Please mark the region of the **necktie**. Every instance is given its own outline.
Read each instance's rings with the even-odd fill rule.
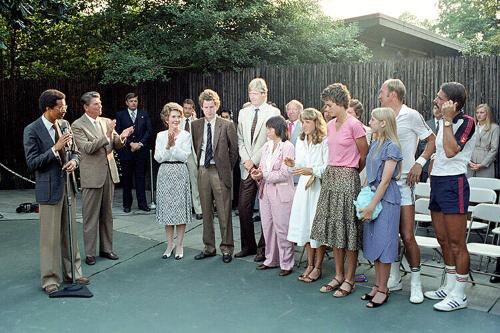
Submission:
[[[288,127],[288,132],[290,138],[292,135],[293,127],[293,123],[291,122],[289,122]]]
[[[136,117],[136,111],[132,111],[131,114],[131,119],[133,123],[135,123]]]
[[[436,125],[436,134],[435,132],[436,136],[439,131],[439,120]]]
[[[207,123],[207,139],[205,153],[205,159],[204,164],[205,168],[208,168],[213,157],[212,141],[212,137],[211,124],[209,123]]]
[[[186,118],[185,125],[184,129],[188,132],[190,132],[189,119],[190,118]]]
[[[58,141],[60,137],[56,127],[54,123],[52,126],[53,130],[54,128],[55,134],[55,143],[57,143],[57,141]]]
[[[255,112],[252,124],[251,131],[251,143],[253,143],[254,137],[254,135],[258,119],[258,113],[259,109],[255,109]]]
[[[53,130],[54,128],[55,134],[55,142],[56,144],[60,137],[58,129],[54,123],[52,126]],[[62,149],[60,150],[57,151],[57,152],[61,161],[64,162],[64,153]]]

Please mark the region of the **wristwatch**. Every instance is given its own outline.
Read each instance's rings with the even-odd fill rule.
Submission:
[[[447,127],[448,127],[452,125],[452,122],[445,120],[444,122],[444,126]]]

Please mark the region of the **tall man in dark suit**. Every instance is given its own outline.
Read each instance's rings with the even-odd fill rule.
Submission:
[[[231,263],[234,247],[231,205],[232,173],[233,168],[238,158],[238,147],[236,130],[233,123],[215,115],[220,105],[220,100],[218,95],[214,90],[207,89],[200,94],[199,101],[204,117],[193,122],[191,127],[194,147],[199,168],[198,173],[198,184],[203,217],[203,234],[204,250],[195,256],[196,260],[212,257],[216,254],[213,220],[214,215],[213,208],[214,199],[218,215],[221,235],[220,249],[223,255],[223,263]]]
[[[96,249],[97,230],[99,230],[99,256],[114,260],[120,259],[113,251],[113,242],[112,238],[113,228],[112,205],[114,193],[114,184],[119,182],[119,175],[113,153],[114,149],[123,148],[125,139],[133,132],[133,127],[125,128],[120,135],[115,131],[116,121],[101,116],[102,112],[102,106],[99,93],[92,91],[82,95],[81,99],[85,113],[72,124],[75,141],[81,152],[81,166],[80,170],[82,193],[83,233],[86,257],[85,262],[89,265],[94,265],[96,261],[95,257]]]
[[[35,172],[36,178],[35,192],[36,200],[39,204],[40,222],[40,258],[41,286],[47,294],[55,293],[62,281],[72,281],[68,228],[68,210],[66,198],[67,185],[66,187],[67,172],[71,173],[78,167],[80,160],[80,154],[77,149],[72,143],[72,136],[69,123],[63,119],[67,109],[64,93],[51,89],[43,92],[39,99],[39,107],[44,114],[24,129],[24,146],[26,161],[29,169]],[[71,186],[72,209],[73,253],[76,282],[80,284],[89,284],[88,278],[82,276],[81,262],[76,235],[76,204],[74,190]],[[68,161],[64,151],[64,146],[71,146],[71,153]]]
[[[151,122],[148,113],[143,110],[138,109],[138,96],[134,93],[127,93],[126,100],[127,109],[116,113],[116,130],[120,133],[128,127],[133,126],[134,130],[127,140],[124,148],[117,151],[119,156],[122,173],[121,179],[123,191],[123,209],[126,213],[130,212],[133,199],[132,196],[132,187],[133,179],[135,179],[136,196],[138,203],[138,209],[145,211],[150,211],[147,202],[145,190],[145,179],[149,142],[152,132]]]

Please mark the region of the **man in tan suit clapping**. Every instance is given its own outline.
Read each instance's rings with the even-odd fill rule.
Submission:
[[[85,262],[89,265],[95,265],[97,228],[99,227],[99,256],[117,261],[118,257],[113,251],[112,238],[113,227],[112,206],[114,191],[114,184],[119,182],[119,175],[112,150],[122,148],[125,140],[133,131],[133,127],[126,128],[120,135],[114,130],[116,124],[115,120],[102,117],[102,106],[99,93],[95,92],[88,92],[82,95],[81,99],[85,113],[72,124],[75,142],[81,153],[80,173],[82,192],[83,230],[86,258]]]

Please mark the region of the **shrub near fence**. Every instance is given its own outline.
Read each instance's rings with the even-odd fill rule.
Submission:
[[[427,59],[423,58],[395,61],[359,63],[325,64],[289,66],[272,66],[249,68],[238,71],[206,74],[200,73],[179,73],[166,82],[147,82],[135,87],[118,84],[104,85],[92,81],[46,80],[33,81],[23,80],[0,80],[0,138],[2,145],[0,152],[0,162],[25,175],[29,175],[25,162],[22,144],[23,128],[40,115],[37,104],[39,95],[46,89],[53,88],[63,91],[67,95],[68,112],[65,118],[72,122],[83,113],[79,100],[82,93],[92,90],[100,92],[103,103],[103,115],[112,118],[116,112],[124,107],[124,97],[127,92],[134,91],[140,95],[140,107],[146,109],[151,115],[155,134],[162,129],[159,113],[164,104],[170,101],[181,103],[186,98],[192,98],[196,103],[198,94],[204,89],[211,88],[218,92],[221,97],[222,106],[231,110],[236,120],[239,108],[247,101],[247,86],[249,81],[255,77],[262,77],[267,81],[269,89],[269,100],[275,102],[284,114],[284,107],[289,100],[297,99],[303,102],[304,106],[320,108],[322,104],[319,98],[321,90],[330,83],[341,82],[347,85],[353,97],[359,99],[365,106],[364,122],[368,121],[370,110],[378,106],[378,92],[381,84],[388,78],[399,78],[405,83],[407,90],[406,104],[420,111],[426,119],[430,116],[432,103],[441,83],[448,81],[457,81],[463,83],[467,89],[469,95],[466,106],[466,113],[472,114],[476,105],[487,102],[492,108],[499,122],[499,78],[500,56],[492,56],[477,58],[467,57]],[[0,169],[1,179],[0,188],[20,188],[31,186]],[[497,177],[499,173],[499,167],[497,163]]]

